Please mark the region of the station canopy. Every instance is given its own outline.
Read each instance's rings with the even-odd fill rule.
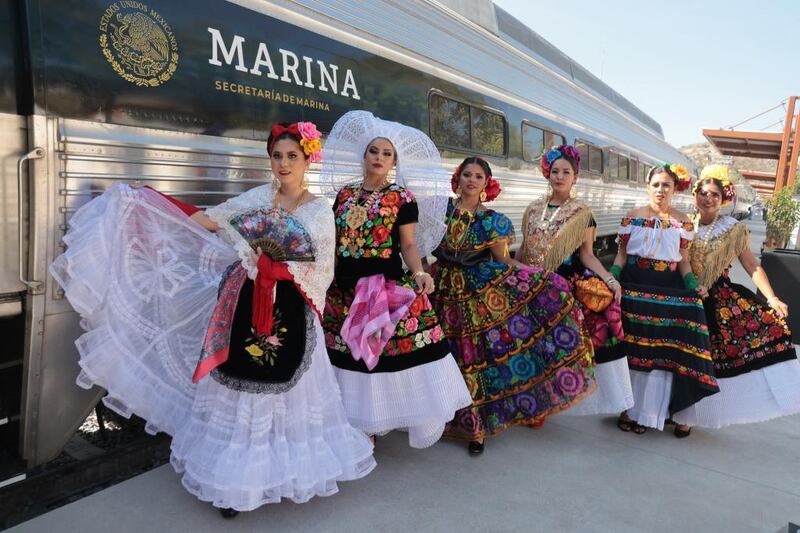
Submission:
[[[703,134],[708,140],[722,155],[731,156],[778,160],[781,152],[783,134],[779,132],[762,132],[704,129]],[[772,174],[772,182],[776,176]]]

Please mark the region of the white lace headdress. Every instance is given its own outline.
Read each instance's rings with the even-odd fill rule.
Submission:
[[[346,113],[334,125],[326,141],[323,151],[324,155],[321,181],[323,193],[336,193],[346,184],[360,181],[364,177],[363,157],[369,143],[377,137],[387,138],[393,145],[397,153],[396,183],[410,191],[416,198],[419,210],[419,219],[416,233],[418,246],[422,255],[429,255],[440,243],[446,230],[445,217],[450,190],[449,177],[442,167],[440,154],[432,140],[420,130],[395,122],[383,120],[366,111],[360,110]]]

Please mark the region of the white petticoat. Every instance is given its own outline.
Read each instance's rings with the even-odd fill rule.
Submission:
[[[678,423],[693,426],[716,428],[728,425],[759,422],[800,412],[800,362],[794,360],[779,363],[734,377],[718,379],[720,391],[714,395],[704,398],[688,408],[675,414],[672,418]]]
[[[564,411],[556,416],[583,416],[601,414],[618,414],[631,408],[634,404],[630,373],[627,358],[623,358],[599,364],[595,368],[595,380],[597,384],[597,388],[595,392],[575,406]]]
[[[337,492],[336,481],[356,479],[368,474],[375,466],[370,439],[348,423],[327,353],[321,325],[315,322],[317,341],[310,368],[292,389],[282,394],[255,394],[230,390],[206,375],[197,385],[190,382],[214,306],[221,274],[237,257],[231,247],[193,222],[154,192],[115,187],[83,207],[70,221],[70,230],[65,239],[69,249],[52,264],[51,271],[82,318],[86,333],[77,340],[81,370],[77,383],[84,387],[101,386],[110,392],[104,401],[110,408],[126,417],[134,413],[146,420],[149,433],[163,431],[173,436],[171,461],[177,472],[183,472],[183,485],[195,496],[214,505],[244,511],[285,498],[298,502]]]
[[[441,359],[401,371],[391,372],[363,373],[334,367],[348,419],[356,427],[369,434],[383,434],[395,429],[407,430],[409,434],[409,445],[415,448],[429,447],[439,440],[447,422],[453,419],[457,410],[472,404],[472,399],[455,360],[449,354]]]
[[[662,370],[653,370],[649,372],[630,370],[630,379],[635,404],[627,412],[628,416],[640,425],[663,430],[665,421],[669,418],[669,408],[673,377],[673,373]]]

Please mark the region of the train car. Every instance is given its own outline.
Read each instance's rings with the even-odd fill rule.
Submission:
[[[664,140],[659,124],[489,0],[336,1],[199,0],[189,3],[172,0],[8,0],[0,10],[0,114],[1,230],[3,256],[0,271],[0,327],[7,345],[0,357],[0,437],[5,457],[19,455],[30,468],[55,457],[104,392],[77,388],[78,358],[74,342],[81,332],[78,318],[46,268],[64,248],[62,239],[74,211],[113,184],[138,180],[200,206],[210,206],[269,179],[265,142],[271,122],[309,120],[328,132],[339,116],[350,109],[368,109],[383,118],[400,121],[428,132],[439,147],[448,173],[465,155],[478,154],[491,161],[504,190],[495,205],[518,225],[526,204],[544,193],[546,184],[537,168],[542,148],[561,142],[577,143],[584,153],[579,194],[595,208],[601,245],[608,245],[623,212],[645,201],[643,178],[648,165],[660,161],[690,162]]]

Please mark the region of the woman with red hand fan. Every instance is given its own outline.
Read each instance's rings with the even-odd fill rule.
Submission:
[[[67,251],[50,268],[83,320],[88,332],[77,341],[81,351],[79,385],[107,388],[106,405],[125,416],[135,413],[148,421],[148,431],[163,431],[173,436],[171,461],[189,492],[219,508],[225,518],[286,498],[299,503],[337,492],[337,481],[356,479],[368,474],[375,465],[369,438],[349,424],[326,350],[320,319],[327,288],[333,276],[334,246],[333,218],[326,200],[306,191],[304,175],[311,162],[320,160],[320,136],[313,123],[275,124],[268,142],[273,182],[253,189],[204,212],[153,191],[117,186],[83,207],[71,220]]]

